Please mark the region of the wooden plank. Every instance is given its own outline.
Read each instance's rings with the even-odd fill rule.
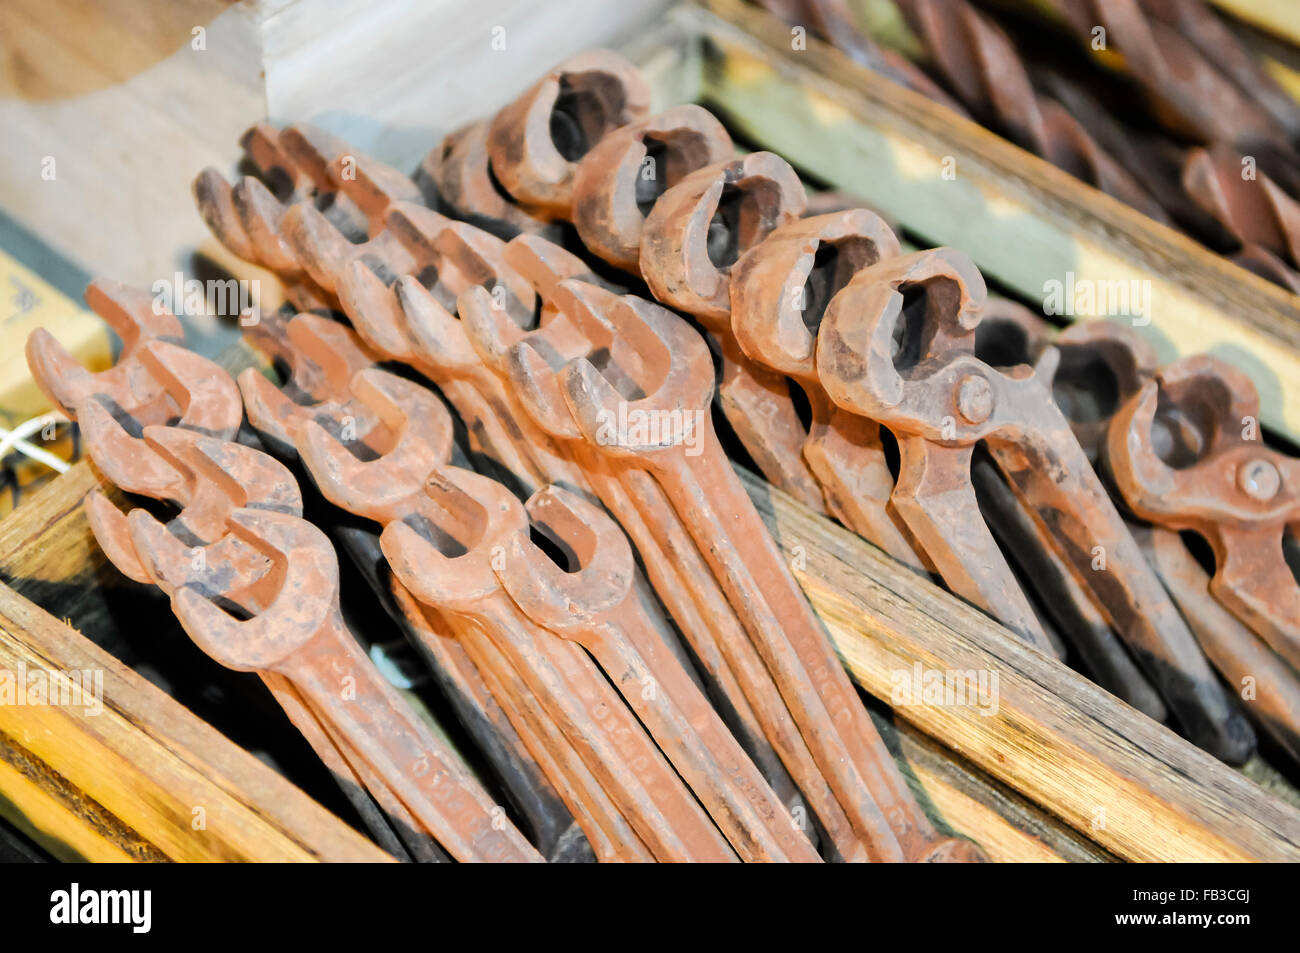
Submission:
[[[0,584],[0,672],[90,672],[102,680],[102,712],[92,696],[85,705],[0,704],[0,795],[51,848],[97,858],[124,854],[136,859],[210,860],[373,861],[390,858],[247,752],[243,751],[124,665],[6,585]],[[97,481],[88,464],[73,467],[0,524],[0,563],[7,577],[50,581],[91,580],[102,563],[84,529],[79,502]]]
[[[1209,0],[1216,6],[1242,20],[1269,32],[1296,45],[1300,45],[1300,13],[1294,0]]]
[[[995,705],[895,703],[895,712],[1010,787],[1122,858],[1137,861],[1187,861],[1300,860],[1300,812],[1054,660],[1021,642],[986,616],[906,569],[852,533],[815,514],[751,474],[741,471],[742,481],[784,551],[855,681],[871,694],[890,704],[897,678],[908,676],[918,664],[924,672],[985,673]]]
[[[742,132],[823,180],[857,194],[925,241],[955,246],[969,253],[986,275],[1029,300],[1042,302],[1051,282],[1087,282],[1097,291],[1137,280],[1149,306],[1140,331],[1154,343],[1162,360],[1209,351],[1243,368],[1260,389],[1265,424],[1300,442],[1300,298],[1236,266],[993,134],[918,95],[853,64],[846,56],[810,38],[806,51],[791,50],[790,30],[775,18],[737,0],[702,0],[702,7],[681,10],[706,39],[705,99],[722,108]]]

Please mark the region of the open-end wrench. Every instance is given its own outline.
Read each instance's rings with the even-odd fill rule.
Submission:
[[[166,308],[155,308],[153,295],[116,281],[97,279],[87,286],[86,303],[122,338],[123,348],[114,366],[103,371],[91,373],[81,366],[45,328],[36,328],[29,335],[26,344],[26,356],[33,378],[46,397],[66,414],[75,415],[77,404],[94,395],[104,404],[132,417],[142,424],[164,422],[176,412],[163,387],[152,371],[139,362],[139,348],[150,340],[162,340],[177,344],[183,343],[184,332],[180,321]]]
[[[285,278],[318,277],[298,253],[298,243],[285,227],[295,219],[287,217],[293,209],[310,209],[331,227],[308,221],[304,249],[314,249],[317,241],[342,236],[346,242],[361,242],[380,233],[388,205],[398,201],[421,201],[420,189],[402,173],[352,149],[343,141],[323,131],[296,124],[280,131],[261,123],[248,131],[243,140],[246,155],[259,177],[246,176],[232,188],[217,169],[204,169],[194,181],[193,192],[201,215],[217,239],[238,257],[261,264]],[[326,250],[338,251],[332,244]]]
[[[295,432],[302,420],[315,415],[328,421],[343,416],[338,409],[350,399],[349,385],[354,373],[375,363],[375,356],[348,326],[312,314],[298,314],[285,323],[278,316],[264,317],[244,331],[250,342],[288,368],[288,379],[279,388],[255,368],[246,368],[237,378],[249,421],[278,458],[293,460]],[[364,436],[376,422],[364,416],[353,420],[353,431]]]
[[[706,343],[685,321],[658,305],[643,302],[636,308],[610,310],[605,316],[645,362],[634,380],[635,394],[622,394],[591,360],[579,357],[562,371],[565,397],[586,439],[621,467],[649,471],[661,485],[692,534],[778,686],[818,764],[872,858],[894,860],[967,856],[965,841],[938,838],[928,819],[917,805],[794,578],[718,443],[708,411],[713,389],[713,363]]]
[[[508,105],[502,108],[490,123],[487,135],[487,149],[495,176],[515,200],[539,216],[568,218],[572,201],[573,177],[577,162],[610,131],[648,115],[651,91],[639,71],[622,57],[608,50],[596,49],[580,53],[559,64]]]
[[[342,508],[382,524],[404,520],[420,525],[429,524],[431,504],[423,485],[432,466],[446,464],[451,458],[451,427],[446,412],[431,393],[410,382],[375,369],[359,371],[352,384],[353,392],[394,435],[394,442],[373,460],[361,461],[316,421],[309,421],[298,434],[299,456],[326,498]],[[521,739],[583,828],[600,860],[642,860],[651,858],[569,744],[521,681],[478,625],[418,605],[400,581],[394,580],[395,592],[425,649],[452,671],[477,668]],[[448,627],[463,650],[463,660],[445,641],[441,632]],[[471,691],[469,671],[463,687]]]
[[[784,224],[744,254],[734,266],[730,284],[731,328],[745,355],[767,368],[793,379],[807,396],[812,417],[802,449],[804,460],[821,485],[828,510],[843,524],[914,569],[925,570],[924,556],[917,551],[904,522],[889,505],[895,481],[888,465],[878,423],[839,408],[828,398],[815,369],[815,333],[822,314],[834,294],[859,270],[883,258],[901,254],[897,238],[887,224],[871,211],[858,208]]]
[[[247,507],[301,515],[301,500],[296,482],[284,467],[257,450],[173,427],[148,426],[141,441],[123,442],[124,432],[104,411],[91,409],[87,452],[100,459],[119,457],[118,471],[138,468],[151,475],[170,465],[177,476],[167,482],[170,498],[183,509],[166,527],[141,508],[125,515],[98,490],[92,491],[83,505],[96,540],[114,565],[136,581],[153,584],[169,595],[186,584],[209,596],[229,599],[248,611],[257,611],[265,598],[270,560],[225,532],[225,518],[234,508]],[[370,774],[363,761],[344,744],[338,744],[293,686],[283,676],[266,672],[261,676],[269,691],[333,776],[366,824],[386,848],[402,854],[404,844],[418,860],[440,860],[440,852],[430,850],[417,823],[396,797]],[[376,801],[398,826],[396,835],[375,809]]]
[[[801,456],[806,431],[791,397],[787,379],[749,359],[737,344],[730,323],[729,281],[732,267],[741,255],[781,225],[800,219],[806,206],[806,193],[795,172],[783,159],[771,153],[759,152],[696,170],[660,195],[647,215],[641,237],[639,263],[642,274],[657,300],[694,315],[705,327],[721,357],[721,375],[717,389],[718,404],[743,446],[767,479],[820,513],[827,511],[822,490]]]
[[[744,861],[816,862],[820,859],[809,840],[798,831],[775,794],[677,660],[670,656],[637,600],[633,587],[635,564],[630,546],[616,523],[599,508],[553,485],[538,492],[525,505],[533,526],[570,554],[576,565],[566,571],[534,544],[526,531],[514,534],[496,572],[513,601],[534,622],[586,648],[636,713]]]
[[[984,293],[983,279],[968,258],[948,248],[884,260],[858,273],[828,306],[818,337],[816,366],[829,395],[842,406],[880,421],[899,436],[903,471],[895,493],[899,507],[933,559],[945,544],[953,548],[954,579],[975,579],[991,565],[1007,569],[983,522],[977,525],[986,547],[950,530],[973,525],[956,503],[974,506],[968,466],[974,445],[982,439],[1012,487],[1084,587],[1089,590],[1160,692],[1191,740],[1228,762],[1247,758],[1255,740],[1248,724],[1226,697],[1182,619],[1142,555],[1050,394],[1050,383],[1059,353],[1047,348],[1035,366],[996,370],[974,356],[974,334]]]
[[[545,702],[565,735],[657,859],[725,861],[737,859],[725,840],[582,648],[540,628],[519,613],[495,575],[493,564],[503,558],[513,534],[527,531],[527,515],[518,500],[501,485],[467,470],[435,467],[426,486],[433,512],[424,527],[429,539],[406,522],[389,522],[381,538],[385,554],[399,579],[422,602],[482,626],[532,691]]]
[[[794,814],[801,816],[790,781],[793,777],[839,855],[850,859],[862,853],[862,846],[812,757],[777,688],[684,523],[658,482],[648,472],[621,472],[585,439],[564,398],[557,372],[574,357],[599,355],[606,374],[622,374],[629,387],[634,387],[623,368],[639,367],[639,355],[621,340],[603,315],[610,308],[634,307],[637,299],[619,299],[604,289],[579,281],[562,281],[551,290],[548,298],[558,304],[555,319],[537,327],[510,350],[510,381],[532,418],[557,439],[566,442],[602,501],[633,540],[651,580],[711,680],[719,704],[729,713],[732,729]]]
[[[543,861],[487,794],[381,676],[344,625],[338,609],[337,561],[325,535],[309,523],[292,515],[240,509],[228,516],[228,530],[272,560],[279,587],[265,609],[249,620],[238,621],[188,586],[175,590],[172,606],[183,627],[200,648],[223,665],[240,671],[274,672],[284,676],[365,760],[441,845],[459,861]]]
[[[1244,372],[1215,357],[1197,354],[1164,367],[1116,412],[1107,440],[1108,464],[1125,501],[1139,516],[1171,529],[1196,531],[1215,549],[1215,572],[1210,585],[1214,596],[1294,668],[1300,669],[1300,588],[1283,555],[1284,533],[1300,533],[1300,461],[1263,445],[1258,432],[1259,400],[1254,384]],[[1169,464],[1156,449],[1158,439],[1164,443]]]

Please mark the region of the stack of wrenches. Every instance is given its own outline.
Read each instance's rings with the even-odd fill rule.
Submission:
[[[165,525],[141,507],[124,514],[99,491],[85,502],[93,532],[108,556],[126,575],[166,591],[182,626],[201,649],[227,668],[258,673],[283,709],[342,785],[364,821],[390,850],[424,860],[543,860],[491,797],[376,670],[345,625],[338,608],[338,572],[333,549],[319,529],[301,518],[301,496],[289,472],[261,451],[233,442],[244,418],[237,388],[220,367],[165,338],[180,339],[176,317],[158,312],[149,293],[98,281],[87,298],[117,328],[128,345],[115,367],[94,375],[77,366],[50,337],[37,332],[28,343],[35,379],[81,426],[88,454],[108,479],[127,492],[176,504],[180,511]],[[248,617],[237,622],[229,610]]]
[[[624,486],[636,487],[644,506],[668,504],[686,530],[672,539],[659,539],[656,548],[689,544],[714,578],[695,601],[716,613],[720,607],[709,587],[719,586],[732,623],[711,626],[725,630],[728,638],[744,632],[749,649],[728,648],[734,658],[726,660],[736,683],[736,666],[749,666],[748,680],[757,690],[744,697],[745,708],[765,708],[767,746],[779,749],[786,772],[800,774],[804,798],[812,787],[823,809],[815,819],[835,842],[834,849],[845,858],[906,858],[966,856],[963,843],[939,837],[916,804],[865,713],[825,637],[807,607],[788,568],[781,561],[733,475],[719,466],[721,448],[708,446],[710,492],[723,493],[712,505],[713,513],[732,513],[743,498],[750,522],[743,531],[732,528],[731,554],[717,558],[705,539],[710,530],[699,524],[689,501],[689,484],[679,482],[677,500],[663,484],[664,478],[645,465],[623,466],[604,449],[605,437],[595,440],[590,432],[584,436],[591,449],[608,457],[600,465],[615,474]],[[354,259],[348,265],[348,279],[362,284],[363,295],[345,291],[340,296],[351,308],[350,316],[359,328],[371,323],[365,302],[376,301],[383,319],[402,333],[390,336],[395,347],[385,347],[388,357],[415,356],[421,369],[431,366],[440,373],[456,363],[480,397],[494,386],[481,372],[492,367],[480,357],[472,368],[457,340],[463,338],[462,322],[438,300],[440,287],[455,288],[440,272],[450,270],[453,280],[474,282],[493,297],[493,307],[509,314],[512,300],[521,298],[508,277],[490,281],[481,263],[438,262],[436,253],[427,259],[438,274],[426,289],[430,276],[401,278],[380,289],[388,275]],[[539,204],[538,213],[563,207],[568,200],[562,196],[571,173],[571,159],[549,167],[539,159],[535,168],[527,163],[545,154],[545,148],[510,149],[499,116],[488,144],[496,176],[503,181],[525,182]],[[603,114],[615,115],[638,97],[618,90],[635,84],[625,80],[631,69],[624,66],[601,75],[599,64],[583,70],[562,68],[538,85],[571,88],[580,76],[592,84],[593,94],[576,98],[575,110],[587,109],[592,98],[608,97]],[[687,390],[681,395],[693,401],[692,408],[678,411],[684,417],[706,416],[712,389],[712,365],[707,350],[687,361],[675,360]],[[622,301],[613,315],[601,315],[602,321],[616,325],[618,336],[634,340],[655,333],[640,317],[638,305],[656,321],[672,315],[636,298]],[[436,248],[448,228],[427,214],[417,215],[424,220],[423,235],[411,235],[409,210],[395,207],[389,209],[388,234]],[[543,104],[540,114],[531,107],[518,112],[520,125],[532,130],[558,127],[541,121],[558,101],[547,102],[535,89],[520,99]],[[508,430],[523,431],[529,418],[510,412],[518,406],[512,394],[498,395],[493,408]],[[745,553],[758,570],[740,560],[739,533],[754,534],[770,543],[759,555]],[[590,491],[585,473],[571,469],[559,473],[561,483],[567,478],[580,491]],[[794,201],[802,201],[802,189],[793,173],[778,168]],[[522,455],[536,464],[535,446],[544,443],[521,434]],[[585,138],[599,124],[584,116],[575,116],[574,126]],[[681,346],[690,348],[697,340],[685,324],[662,331],[685,335]],[[708,444],[708,434],[692,425],[686,436],[694,446],[696,432]],[[617,370],[632,380],[645,369],[631,366]],[[660,395],[665,401],[682,399],[671,387]],[[657,415],[669,412],[666,408],[651,407],[637,412]],[[788,420],[797,420],[787,394],[785,400]],[[511,167],[511,155],[524,155],[522,167]],[[641,538],[666,535],[653,526]],[[783,624],[798,633],[792,641],[782,628]],[[791,739],[790,723],[794,724],[800,742]],[[471,347],[484,345],[482,336],[470,341]],[[754,599],[761,587],[766,587],[762,601]],[[558,250],[542,249],[554,260]],[[554,455],[562,462],[568,462],[563,452]],[[551,189],[559,189],[559,197],[549,197]],[[659,592],[668,602],[667,586]],[[630,350],[650,345],[636,342]],[[761,667],[753,666],[755,650]],[[342,289],[346,286],[336,281],[332,286]],[[623,470],[635,474],[624,479]],[[556,158],[564,154],[553,147]],[[555,442],[543,431],[547,443]],[[603,290],[588,283],[588,289]],[[683,350],[675,345],[667,350]]]
[[[388,604],[448,686],[497,727],[602,860],[818,860],[978,860],[970,844],[935,831],[890,757],[819,623],[727,460],[710,412],[713,403],[768,480],[980,607],[1048,655],[1076,654],[1103,686],[1230,763],[1253,751],[1254,735],[1204,657],[1229,678],[1264,651],[1293,666],[1296,635],[1276,601],[1277,572],[1252,590],[1241,568],[1242,540],[1279,539],[1294,522],[1287,461],[1251,457],[1238,487],[1260,510],[1212,506],[1185,489],[1172,516],[1152,500],[1170,480],[1145,459],[1098,453],[1097,421],[1073,419],[1058,361],[1083,343],[1082,330],[1055,337],[1034,317],[989,300],[978,269],[952,248],[907,253],[880,217],[860,208],[807,216],[808,198],[795,170],[771,152],[735,157],[725,127],[698,105],[651,114],[644,80],[616,55],[596,50],[560,64],[494,117],[451,134],[422,164],[417,183],[311,129],[256,127],[244,142],[259,176],[231,187],[209,170],[194,185],[205,219],[230,250],[279,274],[299,312],[253,316],[247,339],[291,371],[282,389],[249,370],[238,381],[251,423],[276,457],[306,473],[330,504],[381,527],[356,546]],[[1231,565],[1200,586],[1253,639],[1203,633],[1149,536],[1115,507],[1093,465],[1105,468],[1135,513],[1157,524],[1202,532]],[[128,490],[178,500],[169,472],[141,465]],[[1270,732],[1290,739],[1287,706],[1250,706]],[[148,578],[148,561],[105,534],[131,569]],[[154,416],[190,413],[171,397]],[[585,247],[558,245],[570,223]],[[409,365],[401,377],[375,366],[378,360]],[[1170,401],[1189,389],[1170,371]]]
[[[800,220],[806,201],[796,175],[778,157],[763,153],[719,161],[726,139],[696,107],[680,107],[614,131],[581,155],[570,150],[569,175],[552,170],[550,195],[533,190],[515,197],[532,216],[571,219],[590,250],[608,262],[640,273],[656,297],[698,319],[721,356],[720,408],[770,481],[806,500],[818,489],[822,507],[903,561],[938,572],[947,584],[1049,653],[1063,651],[1023,593],[992,535],[978,516],[969,462],[978,441],[991,449],[1011,515],[1054,556],[1059,578],[1080,611],[1085,650],[1111,685],[1148,714],[1162,718],[1167,705],[1185,732],[1225,760],[1242,761],[1254,746],[1251,732],[1213,677],[1189,632],[1137,550],[1062,420],[1008,421],[1017,438],[1002,443],[971,431],[990,430],[999,377],[964,373],[950,413],[894,415],[824,381],[816,324],[848,287],[846,301],[889,290],[908,313],[883,353],[905,365],[931,365],[944,356],[926,351],[946,315],[956,320],[959,336],[969,338],[985,308],[985,290],[977,269],[959,253],[944,249],[902,257],[890,230],[863,209]],[[904,458],[896,487],[877,433],[889,422]],[[1034,476],[1041,463],[1060,461],[1075,477],[1066,490]],[[1034,403],[1043,387],[1026,368],[1013,374],[1026,403]],[[488,148],[490,168],[528,161],[530,154]],[[810,426],[797,419],[789,387],[800,386],[813,412]],[[742,399],[729,401],[721,394],[737,379]],[[1127,653],[1114,642],[1115,632],[1127,642]],[[564,63],[550,75],[565,76]]]

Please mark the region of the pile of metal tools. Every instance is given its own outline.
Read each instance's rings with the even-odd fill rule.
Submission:
[[[1205,0],[1019,0],[885,0],[894,9],[892,42],[909,50],[915,62],[862,32],[846,0],[754,0],[787,23],[804,27],[864,66],[955,110],[1160,222],[1177,227],[1251,271],[1293,291],[1300,291],[1300,108]]]
[[[190,638],[223,666],[258,673],[387,849],[415,860],[788,861],[981,861],[971,843],[937,830],[914,797],[724,450],[734,439],[770,482],[1001,621],[1019,638],[1080,668],[1125,701],[1232,764],[1252,754],[1256,721],[1293,757],[1300,755],[1300,592],[1283,550],[1300,525],[1300,463],[1263,444],[1253,387],[1237,370],[1206,358],[1157,369],[1147,345],[1121,327],[1095,323],[1058,333],[1019,305],[989,297],[977,268],[953,248],[906,252],[886,222],[863,208],[811,214],[797,172],[771,152],[737,156],[725,127],[704,108],[687,104],[650,116],[647,84],[620,56],[596,50],[563,62],[492,118],[450,134],[411,179],[315,129],[258,125],[243,140],[251,174],[233,186],[211,169],[193,187],[203,218],[229,251],[281,277],[290,306],[242,316],[247,341],[279,368],[279,385],[253,367],[232,378],[183,346],[181,323],[141,291],[96,281],[86,297],[126,344],[115,368],[90,375],[41,330],[28,341],[28,360],[42,389],[80,424],[87,453],[105,477],[130,495],[170,505],[121,510],[100,493],[85,504],[96,539],[123,574],[163,589]],[[484,767],[474,775],[383,678],[340,617],[335,546],[342,548],[419,651]],[[339,521],[302,519],[304,492],[320,495]],[[1207,570],[1179,531],[1200,533],[1214,550]]]

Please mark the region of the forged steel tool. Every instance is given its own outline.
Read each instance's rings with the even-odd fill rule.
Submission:
[[[1087,672],[1100,685],[1155,720],[1163,722],[1168,713],[1158,693],[1141,672],[1087,590],[1080,585],[1064,559],[1057,554],[1041,525],[1027,512],[987,453],[977,451],[971,462],[971,476],[986,523],[1018,569],[1023,585],[1037,597],[1036,605],[1075,651]],[[1043,319],[1007,299],[989,300],[975,334],[975,357],[994,367],[1033,366],[1045,348],[1052,344],[1052,330]],[[1052,391],[1094,468],[1098,467],[1092,444],[1084,437],[1094,430],[1096,406],[1089,398],[1100,395],[1110,379],[1108,370],[1086,360],[1079,349],[1070,346],[1058,337],[1061,358]],[[1066,333],[1083,333],[1109,326],[1104,322],[1089,322],[1073,325]]]
[[[417,385],[374,369],[359,372],[352,384],[356,394],[394,433],[394,442],[371,460],[361,460],[316,421],[309,421],[299,433],[300,456],[326,498],[342,508],[385,525],[400,521],[423,527],[434,526],[439,517],[423,487],[430,469],[451,459],[450,420],[435,398]],[[652,857],[572,746],[555,727],[555,720],[545,709],[545,699],[526,687],[513,663],[495,647],[482,625],[417,603],[407,587],[395,579],[399,600],[405,602],[414,625],[428,629],[450,629],[470,664],[477,669],[518,734],[583,829],[600,860],[648,860]],[[429,642],[430,651],[444,651],[436,642]]]
[[[545,862],[479,785],[383,679],[346,628],[339,613],[337,564],[332,547],[322,532],[303,519],[287,514],[238,508],[226,518],[229,531],[272,561],[275,587],[264,610],[240,622],[189,586],[181,587],[172,596],[173,609],[188,634],[210,657],[235,670],[276,673],[287,678],[336,732],[362,756],[419,821],[459,861]]]
[[[501,109],[489,124],[486,142],[492,170],[507,192],[528,210],[540,216],[568,218],[572,202],[573,176],[577,162],[612,130],[645,117],[649,109],[650,90],[639,71],[618,54],[598,48],[575,55],[555,67],[511,103]]]
[[[657,860],[735,861],[735,854],[583,649],[535,625],[518,611],[495,575],[494,565],[507,556],[509,539],[529,526],[523,506],[500,484],[463,469],[434,467],[424,488],[431,501],[424,536],[405,521],[388,522],[381,538],[385,553],[398,578],[422,602],[482,627],[532,691],[544,701],[562,731]]]
[[[1146,562],[1051,397],[1049,386],[1059,355],[1047,348],[1033,368],[993,369],[973,355],[974,336],[985,291],[982,277],[968,258],[949,248],[888,259],[858,273],[828,306],[817,340],[817,368],[829,395],[840,406],[880,421],[898,435],[903,464],[894,500],[933,560],[949,546],[954,589],[987,594],[990,565],[1004,577],[1006,566],[982,521],[967,519],[966,505],[975,513],[968,466],[975,443],[983,441],[1014,490],[1126,642],[1192,740],[1225,761],[1238,763],[1252,751],[1254,733],[1220,688],[1188,629]]]
[[[512,600],[534,622],[585,647],[610,678],[744,861],[819,862],[812,844],[797,830],[783,806],[679,662],[668,654],[633,590],[635,566],[630,546],[617,524],[595,506],[553,485],[538,492],[524,505],[534,526],[564,551],[576,565],[562,569],[523,532],[515,534],[496,571]]]
[[[661,195],[647,215],[641,238],[639,263],[643,277],[658,301],[692,314],[704,325],[721,357],[721,376],[717,390],[719,405],[743,445],[768,480],[817,511],[826,512],[822,490],[801,456],[805,430],[792,400],[786,379],[749,359],[736,342],[730,323],[729,279],[731,270],[738,258],[780,226],[798,220],[806,209],[806,193],[793,168],[773,153],[759,152],[694,171]]]
[[[1293,758],[1300,749],[1300,675],[1216,600],[1210,589],[1210,579],[1177,532],[1158,525],[1140,524],[1130,517],[1129,528],[1213,665],[1237,689],[1243,705]],[[1108,469],[1107,439],[1119,409],[1133,401],[1158,373],[1154,347],[1135,332],[1117,323],[1100,321],[1070,326],[1057,339],[1062,359],[1052,389],[1084,449],[1099,466]],[[1162,420],[1161,427],[1181,425]]]
[[[728,159],[734,152],[731,138],[717,117],[698,105],[686,104],[616,129],[588,152],[578,164],[573,179],[572,221],[588,250],[611,264],[634,273],[639,271],[639,251],[645,217],[659,196],[693,171]]]
[[[776,689],[681,520],[657,483],[645,474],[630,474],[622,481],[596,450],[588,445],[564,401],[556,372],[574,357],[602,354],[606,373],[618,373],[619,364],[639,362],[638,354],[626,347],[603,316],[607,309],[629,306],[608,290],[578,280],[563,280],[541,291],[545,303],[539,325],[525,333],[512,326],[507,318],[494,311],[482,290],[463,295],[460,308],[467,322],[481,326],[480,335],[495,337],[506,354],[505,366],[512,387],[533,420],[570,451],[598,496],[632,539],[650,579],[708,677],[711,693],[733,731],[784,801],[796,811],[798,795],[781,761],[792,764],[819,817],[827,816],[826,829],[849,848],[854,838],[788,715]],[[537,245],[537,239],[515,239]]]
[[[1108,435],[1107,450],[1110,469],[1126,503],[1142,518],[1174,530],[1193,530],[1205,538],[1214,549],[1215,571],[1210,586],[1215,597],[1293,667],[1300,669],[1300,586],[1283,556],[1283,535],[1300,533],[1300,461],[1263,445],[1258,432],[1259,398],[1249,376],[1218,358],[1199,354],[1165,366],[1117,411]],[[1165,458],[1156,450],[1158,438],[1165,449]]]
[[[976,853],[963,841],[939,838],[912,796],[788,568],[721,449],[708,414],[713,388],[713,366],[707,344],[685,321],[657,305],[642,301],[637,308],[611,310],[605,316],[644,362],[633,378],[634,393],[620,393],[617,382],[585,356],[571,361],[562,372],[565,398],[585,438],[621,470],[643,470],[653,475],[683,519],[777,684],[821,770],[872,859],[967,859]]]
[[[742,256],[734,267],[730,284],[731,328],[740,347],[750,359],[777,373],[793,379],[804,392],[811,409],[811,420],[802,448],[803,458],[820,484],[830,513],[855,532],[914,569],[925,571],[925,558],[917,551],[904,522],[889,505],[894,485],[877,423],[839,408],[829,399],[816,374],[814,336],[821,316],[832,297],[856,272],[884,258],[900,255],[899,241],[882,219],[863,208],[804,219],[779,227]]]

